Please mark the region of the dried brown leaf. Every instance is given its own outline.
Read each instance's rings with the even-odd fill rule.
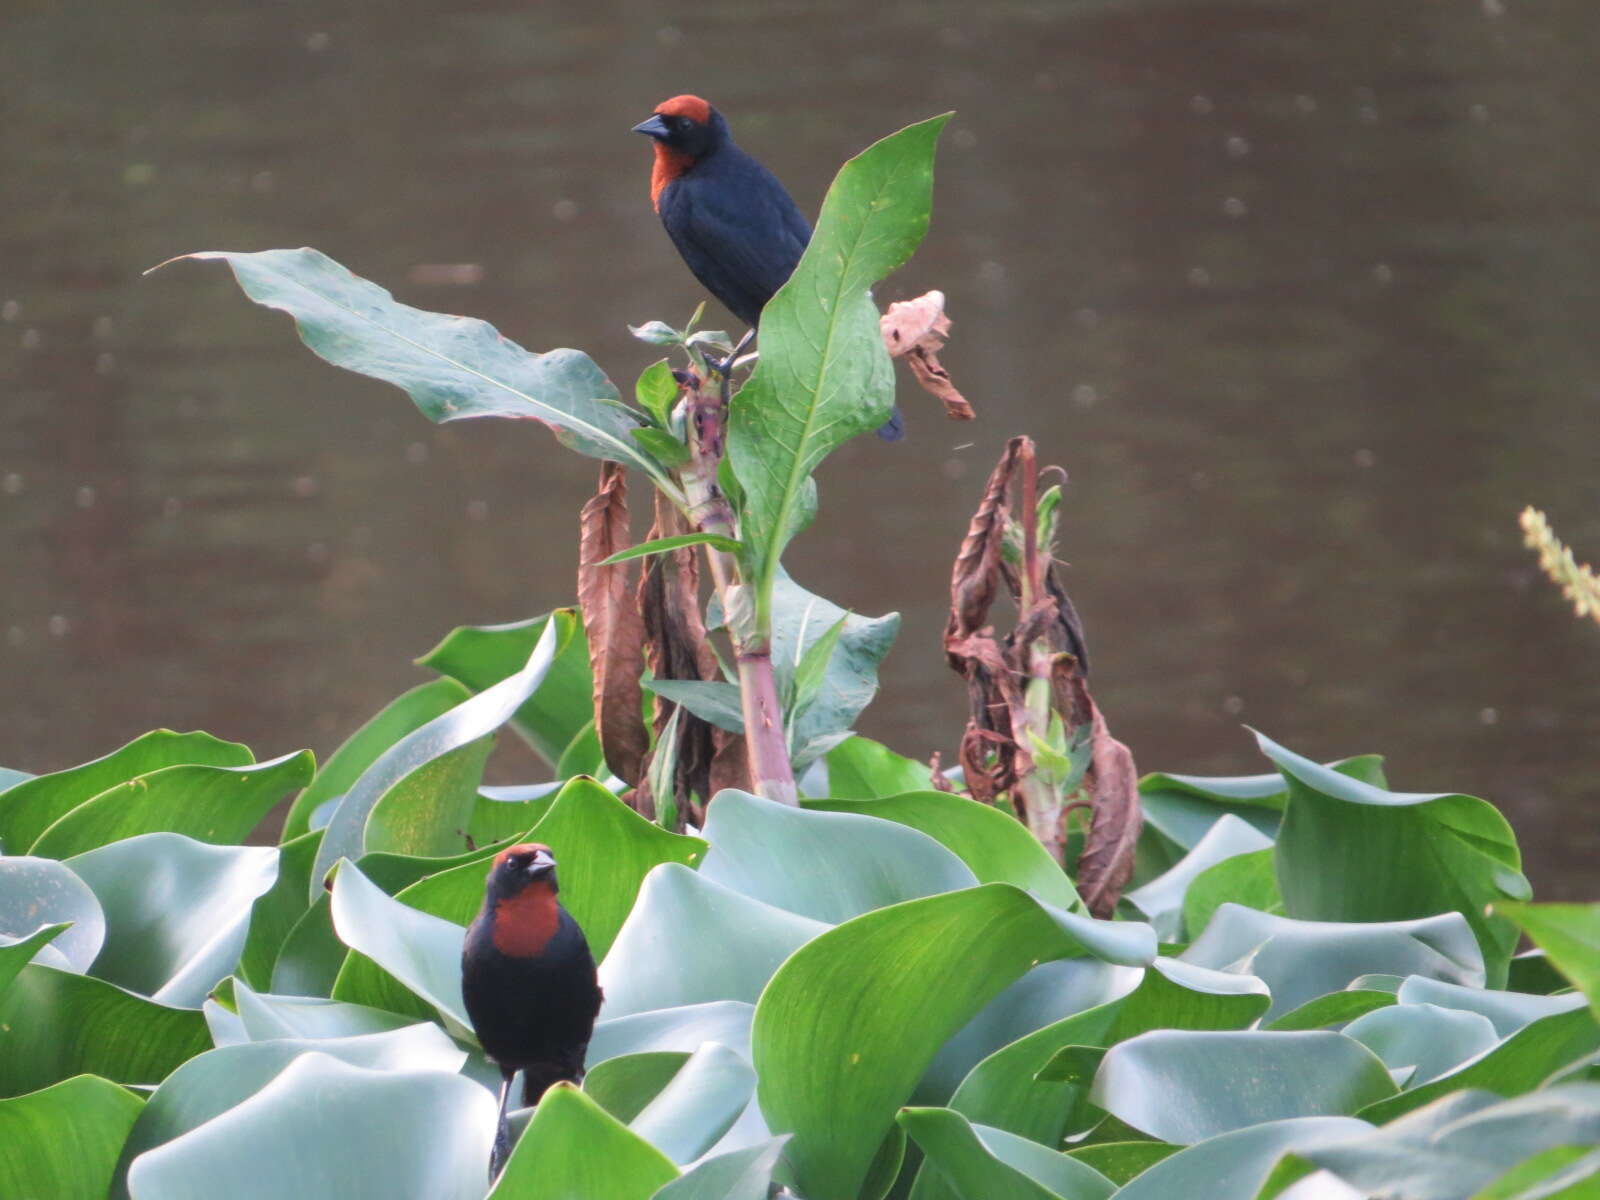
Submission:
[[[1112,736],[1082,677],[1074,669],[1069,659],[1062,659],[1065,686],[1072,694],[1072,712],[1084,714],[1091,726],[1091,764],[1085,779],[1094,802],[1088,835],[1078,861],[1077,889],[1094,916],[1110,919],[1122,891],[1133,871],[1136,846],[1142,826],[1142,811],[1139,799],[1137,771],[1130,749]]]
[[[598,491],[581,509],[577,594],[587,636],[593,679],[596,729],[607,765],[625,782],[638,784],[649,739],[642,718],[642,693],[640,679],[644,663],[644,627],[638,604],[628,586],[628,565],[601,566],[601,561],[630,546],[625,474],[620,464],[604,460],[601,466]]]
[[[947,654],[951,640],[967,637],[985,624],[997,590],[1002,544],[1009,512],[1009,491],[1026,439],[1013,438],[988,480],[979,506],[972,519],[953,566],[951,584],[951,607],[945,634]],[[951,665],[959,671],[961,667],[952,659]]]
[[[970,404],[957,389],[937,357],[949,337],[950,321],[944,310],[945,296],[936,290],[911,300],[892,303],[879,322],[886,347],[892,357],[903,357],[920,385],[944,404],[947,417],[956,420],[974,420],[975,413]]]

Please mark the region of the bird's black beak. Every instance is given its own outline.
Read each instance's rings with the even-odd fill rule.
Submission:
[[[632,128],[632,132],[639,133],[659,140],[663,140],[670,136],[670,131],[660,115],[656,114]]]

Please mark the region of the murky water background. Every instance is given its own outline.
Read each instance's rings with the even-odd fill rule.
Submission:
[[[1242,722],[1316,757],[1383,751],[1397,787],[1481,793],[1511,814],[1543,896],[1593,896],[1600,845],[1600,630],[1570,617],[1519,545],[1516,511],[1535,502],[1589,558],[1600,558],[1600,9],[1590,0],[1234,0],[684,6],[401,2],[70,6],[6,0],[0,30],[0,764],[38,771],[71,765],[153,726],[204,727],[273,755],[308,744],[321,754],[420,674],[409,662],[454,624],[514,620],[572,600],[576,514],[595,472],[534,428],[426,424],[401,393],[321,365],[214,265],[139,272],[184,250],[313,244],[418,306],[481,315],[530,347],[583,346],[626,387],[652,356],[623,323],[686,316],[700,296],[648,210],[648,147],[626,130],[666,94],[703,91],[812,212],[840,160],[906,121],[958,108],[940,160],[933,231],[917,260],[881,290],[885,299],[943,287],[956,328],[947,362],[983,419],[956,427],[908,391],[911,439],[897,448],[862,438],[824,469],[821,516],[790,561],[802,582],[861,612],[903,611],[906,626],[862,729],[918,756],[956,744],[963,703],[938,651],[950,557],[1004,438],[1026,430],[1073,478],[1063,548],[1095,653],[1097,696],[1145,770],[1261,771]]]

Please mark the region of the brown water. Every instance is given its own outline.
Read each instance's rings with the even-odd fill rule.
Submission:
[[[272,755],[308,744],[321,754],[420,674],[408,661],[454,624],[514,620],[572,600],[575,516],[594,469],[527,427],[428,426],[400,393],[313,361],[281,318],[248,304],[216,265],[142,269],[184,250],[313,244],[419,306],[482,315],[527,346],[584,346],[625,385],[652,356],[623,323],[685,316],[699,297],[647,207],[648,147],[626,130],[666,94],[703,91],[812,211],[839,161],[898,125],[951,107],[930,239],[880,299],[944,288],[957,327],[947,361],[983,417],[957,427],[908,392],[910,441],[853,443],[824,468],[822,516],[791,556],[802,582],[864,613],[900,609],[907,621],[863,730],[915,755],[955,745],[963,703],[937,649],[950,557],[1003,439],[1024,430],[1073,477],[1063,548],[1095,653],[1097,696],[1145,770],[1262,771],[1241,721],[1316,757],[1384,751],[1396,786],[1484,794],[1512,815],[1543,896],[1594,896],[1600,841],[1600,629],[1571,618],[1520,547],[1515,513],[1536,502],[1590,558],[1600,558],[1600,73],[1600,8],[1591,0],[1085,0],[1081,3],[698,5],[347,3],[77,5],[7,0],[0,22],[0,764],[37,771],[69,765],[154,726],[205,727]],[[477,283],[429,283],[428,264],[478,264]]]

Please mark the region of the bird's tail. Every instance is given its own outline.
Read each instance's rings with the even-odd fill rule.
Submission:
[[[549,1087],[559,1082],[581,1083],[584,1073],[581,1052],[574,1061],[558,1062],[540,1062],[526,1066],[523,1071],[523,1105],[535,1106]]]
[[[901,411],[896,405],[889,420],[876,431],[879,438],[887,442],[896,442],[903,439],[905,435],[905,427]]]

